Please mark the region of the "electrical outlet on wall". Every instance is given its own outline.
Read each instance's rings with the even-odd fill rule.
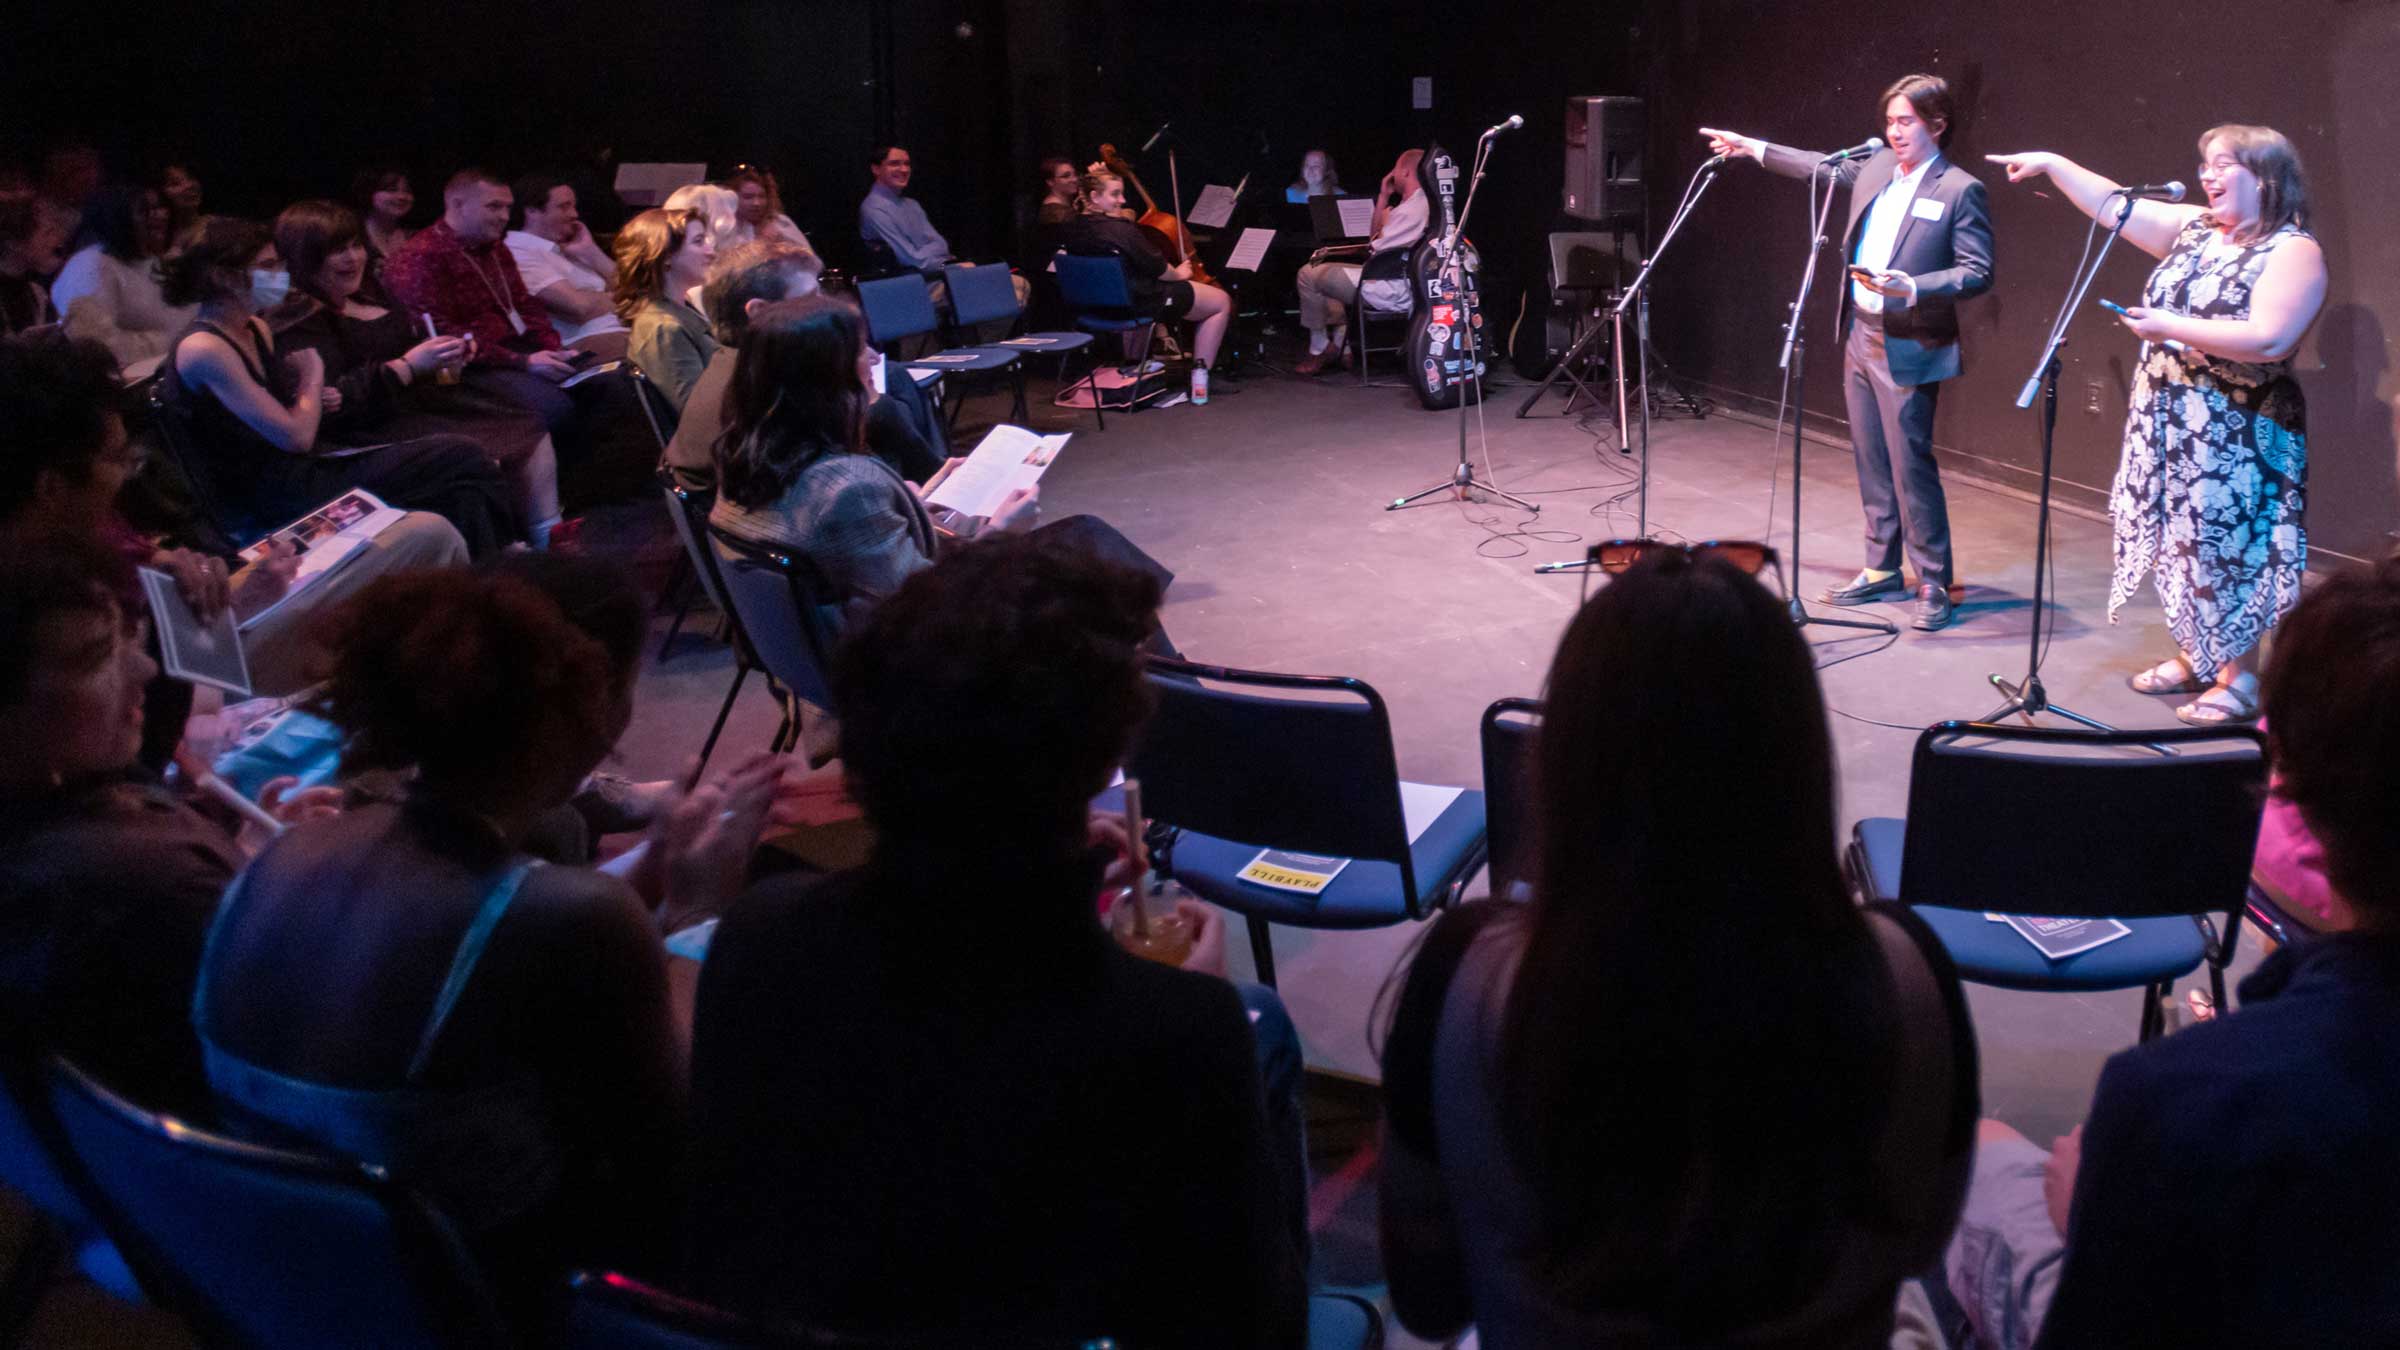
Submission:
[[[2092,416],[2102,413],[2102,400],[2103,386],[2100,380],[2088,380],[2086,388],[2085,411]]]

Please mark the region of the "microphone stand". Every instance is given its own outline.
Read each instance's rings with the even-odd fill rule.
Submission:
[[[1805,399],[1805,355],[1804,314],[1822,254],[1829,242],[1827,224],[1836,194],[1833,183],[1826,183],[1822,201],[1816,209],[1810,251],[1796,298],[1790,308],[1779,364],[1783,367],[1791,411],[1792,488],[1791,493],[1791,573],[1795,590],[1787,597],[1787,610],[1796,628],[1814,625],[1863,630],[1897,637],[1897,624],[1884,620],[1817,617],[1807,611],[1797,588],[1801,577],[1802,428]],[[1810,189],[1813,197],[1832,159],[1821,161],[1810,175]]]
[[[1474,381],[1473,400],[1479,407],[1483,396],[1474,322],[1466,309],[1467,289],[1465,227],[1499,129],[1495,128],[1479,136],[1468,190],[1451,232],[1442,242],[1445,271],[1449,272],[1459,311],[1457,328],[1461,337],[1461,375],[1459,393],[1458,462],[1451,478],[1388,503],[1386,511],[1402,509],[1449,491],[1461,502],[1471,500],[1470,493],[1480,491],[1531,513],[1539,513],[1541,506],[1505,491],[1475,475],[1468,449],[1468,380]]]
[[[1628,374],[1625,359],[1624,324],[1627,310],[1638,302],[1637,330],[1640,449],[1637,496],[1637,537],[1647,538],[1646,496],[1650,472],[1650,421],[1647,284],[1657,264],[1723,165],[1722,158],[1712,158],[1701,166],[1655,248],[1610,310],[1618,426],[1622,449],[1631,450],[1631,438],[1627,433],[1631,416]],[[1536,573],[1584,570],[1596,564],[1589,558],[1537,566]]]
[[[2045,631],[2044,581],[2047,565],[2054,439],[2061,365],[2059,355],[2067,330],[2130,215],[2136,198],[2126,193],[2096,258],[2071,281],[2067,297],[2053,323],[2037,366],[2023,387],[2015,405],[2021,409],[2032,407],[2038,392],[2043,404],[2040,420],[2041,472],[2037,509],[2037,531],[2027,667],[2022,680],[2012,683],[1996,672],[1988,676],[1989,683],[2007,696],[2005,702],[1979,720],[1989,724],[2014,714],[2029,720],[2047,712],[2097,731],[2112,732],[2115,728],[2051,702],[2040,677]]]

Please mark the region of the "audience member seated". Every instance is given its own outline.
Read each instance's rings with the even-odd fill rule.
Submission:
[[[1232,315],[1231,297],[1219,287],[1192,281],[1192,264],[1188,261],[1170,265],[1142,230],[1124,216],[1124,184],[1116,174],[1096,169],[1082,177],[1081,215],[1065,228],[1064,246],[1076,252],[1096,252],[1113,249],[1125,257],[1135,305],[1168,323],[1188,318],[1198,325],[1194,348],[1195,359],[1201,367],[1212,367]]]
[[[1347,368],[1352,358],[1346,349],[1345,304],[1361,303],[1378,312],[1406,312],[1410,306],[1409,284],[1405,277],[1361,281],[1363,266],[1356,262],[1314,261],[1303,267],[1297,276],[1302,323],[1309,333],[1309,353],[1294,367],[1296,374],[1313,375],[1333,364]],[[1418,175],[1423,151],[1414,149],[1404,152],[1378,185],[1368,244],[1370,257],[1412,247],[1422,239],[1430,221],[1429,204]]]
[[[947,264],[967,262],[954,256],[946,238],[934,229],[922,205],[905,194],[914,172],[909,151],[900,146],[876,146],[868,159],[875,183],[860,205],[859,222],[861,241],[879,242],[888,247],[898,265],[927,275],[930,296],[937,307],[947,306],[947,284],[940,274]],[[1025,277],[1010,274],[1020,310],[1032,293]]]
[[[1970,1160],[1978,1090],[1975,1045],[1954,972],[1938,940],[1904,907],[1852,905],[1836,857],[1834,752],[1810,655],[1775,596],[1731,564],[1669,549],[1615,578],[1569,625],[1549,674],[1528,826],[1537,843],[1531,902],[1483,901],[1441,919],[1412,963],[1383,1052],[1387,1107],[1379,1221],[1392,1302],[1410,1331],[1439,1342],[1473,1322],[1487,1350],[1584,1346],[1885,1346],[1900,1314],[1929,1331],[1925,1293],[1911,1278],[1931,1268],[1956,1219]]]
[[[148,374],[195,315],[193,308],[171,304],[162,296],[161,259],[168,241],[168,210],[154,190],[117,184],[95,192],[85,212],[76,248],[51,286],[51,301],[71,335],[101,341],[132,374]]]
[[[1080,214],[1078,199],[1081,189],[1081,173],[1070,160],[1059,157],[1042,159],[1039,169],[1039,183],[1043,194],[1037,206],[1036,222],[1038,226],[1053,227],[1068,225]]]
[[[740,165],[728,180],[726,186],[736,193],[738,201],[737,220],[724,238],[712,240],[720,254],[735,245],[756,241],[781,241],[809,249],[809,241],[784,210],[776,179],[770,171],[750,165]]]
[[[42,278],[55,274],[62,265],[62,250],[67,236],[53,229],[33,198],[25,197],[0,203],[0,335],[14,334],[57,322],[58,316]]]
[[[679,803],[652,840],[656,861],[640,887],[591,869],[537,865],[523,846],[534,821],[567,801],[624,730],[646,631],[647,606],[621,571],[587,560],[532,553],[485,572],[425,573],[381,580],[341,617],[324,713],[346,732],[345,767],[412,767],[415,779],[403,803],[367,805],[283,835],[232,886],[212,931],[192,1013],[221,1118],[239,1134],[373,1162],[427,1195],[457,1223],[503,1289],[531,1298],[576,1262],[659,1270],[668,1258],[683,1076],[653,904],[706,913],[732,897],[782,766],[771,759]]]
[[[717,442],[718,497],[711,520],[736,537],[805,554],[853,617],[889,595],[908,575],[932,563],[941,536],[917,490],[865,446],[873,356],[858,309],[845,300],[823,295],[768,304],[752,312],[726,401],[725,429]],[[1030,529],[1039,512],[1037,487],[1014,490],[987,520],[962,523],[969,529]]]
[[[485,372],[460,373],[468,358],[468,339],[450,335],[428,337],[406,312],[361,298],[369,260],[360,220],[348,207],[311,200],[288,207],[275,221],[275,248],[293,281],[291,296],[267,316],[280,350],[315,350],[324,364],[328,403],[321,433],[337,442],[362,444],[434,435],[463,434],[480,444],[506,471],[530,543],[543,548],[560,515],[555,449],[542,420],[489,382]]]
[[[1304,1343],[1303,1263],[1291,1240],[1244,1007],[1224,981],[1144,961],[1115,945],[1093,918],[1110,847],[1095,847],[1087,802],[1109,782],[1147,709],[1139,655],[1160,598],[1155,582],[1036,536],[974,543],[901,587],[848,643],[835,675],[847,779],[875,832],[868,864],[818,881],[770,881],[736,903],[719,926],[700,978],[693,1050],[691,1276],[699,1295],[740,1310],[842,1328],[984,1342],[1107,1335],[1144,1346],[1289,1347]]]
[[[104,163],[96,148],[79,140],[53,146],[43,155],[36,205],[53,231],[71,240],[78,234],[92,197],[102,188],[105,172]]]
[[[2237,1010],[2113,1056],[2102,1072],[2086,1123],[2044,1153],[1999,1121],[1985,1121],[1967,1211],[1949,1253],[1948,1279],[1984,1344],[2002,1350],[2026,1346],[2356,1346],[2388,1344],[2400,1322],[2400,1175],[2390,1164],[2400,1127],[2400,1062],[2389,1049],[2400,1030],[2400,690],[2400,557],[2323,578],[2279,625],[2262,686],[2277,801],[2295,808],[2322,851],[2325,877],[2354,927],[2277,950],[2240,984]]]
[[[444,434],[391,442],[375,436],[366,448],[345,448],[325,432],[324,359],[309,347],[284,353],[259,311],[280,303],[287,289],[266,226],[220,216],[205,222],[197,239],[176,259],[168,278],[168,295],[175,303],[199,305],[199,318],[176,343],[162,371],[162,400],[199,460],[221,507],[231,513],[237,533],[275,529],[351,487],[365,488],[392,506],[434,511],[456,526],[475,556],[486,556],[520,535],[505,481],[486,450],[466,437]]]
[[[170,245],[164,252],[174,252],[194,234],[203,215],[203,183],[188,163],[171,161],[162,166],[153,184],[169,213],[167,236]]]
[[[0,527],[69,534],[107,546],[129,562],[173,575],[187,603],[206,619],[229,607],[242,619],[258,616],[241,638],[254,692],[277,697],[297,692],[314,678],[323,657],[315,618],[378,576],[392,571],[465,564],[468,549],[455,528],[435,514],[409,511],[339,567],[316,577],[299,594],[285,594],[298,559],[279,547],[250,564],[137,532],[115,504],[144,461],[143,451],[128,439],[113,359],[103,347],[49,332],[0,341],[0,423],[10,430],[0,450]]]
[[[732,189],[714,184],[702,183],[682,186],[671,192],[660,209],[685,212],[696,219],[713,248],[718,240],[738,237],[740,230],[740,197]]]
[[[1339,196],[1342,192],[1337,170],[1330,154],[1320,149],[1311,149],[1304,154],[1297,179],[1285,189],[1286,203],[1305,204],[1312,196]]]
[[[571,400],[553,387],[573,375],[577,364],[559,350],[561,342],[545,306],[535,301],[504,242],[513,202],[512,189],[488,172],[471,168],[456,173],[444,189],[444,217],[414,235],[385,261],[386,292],[401,306],[432,316],[441,331],[475,338],[474,364],[538,377],[511,383],[511,393],[540,413],[554,432],[571,411]]]
[[[370,303],[388,304],[383,278],[385,264],[416,232],[405,220],[416,204],[408,173],[393,165],[366,168],[353,177],[350,203],[364,221],[364,239],[369,256],[369,269],[361,293]]]
[[[612,360],[625,355],[626,328],[615,312],[612,294],[616,268],[607,251],[599,246],[580,217],[575,189],[564,178],[547,173],[520,177],[513,191],[523,227],[506,234],[505,242],[527,289],[546,307],[563,344]]]
[[[235,835],[138,765],[146,688],[158,669],[145,652],[145,623],[130,563],[89,536],[18,527],[0,531],[0,732],[10,750],[0,761],[0,1014],[9,1026],[7,1055],[61,1054],[147,1107],[205,1118],[210,1099],[188,1013],[207,926],[226,885],[247,857]],[[270,784],[261,802],[286,820],[326,808],[325,793],[284,795],[290,780]]]
[[[703,299],[718,346],[693,386],[665,455],[665,464],[688,490],[713,496],[716,488],[715,446],[725,426],[725,403],[751,315],[770,302],[816,294],[823,264],[815,254],[781,241],[758,241],[717,255],[703,286]],[[873,396],[867,415],[866,447],[910,482],[921,483],[941,469],[946,457],[928,437],[943,434],[938,410],[899,366],[887,370],[887,392]]]
[[[718,346],[705,317],[686,300],[700,289],[714,255],[709,228],[702,219],[684,210],[655,209],[643,211],[625,224],[614,239],[616,315],[631,332],[626,355],[679,412]]]

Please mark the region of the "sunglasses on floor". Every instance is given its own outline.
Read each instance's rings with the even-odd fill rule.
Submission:
[[[1779,567],[1779,556],[1775,549],[1763,542],[1742,540],[1708,540],[1695,543],[1678,543],[1654,539],[1633,539],[1617,538],[1594,544],[1587,552],[1587,563],[1599,571],[1613,575],[1625,572],[1645,557],[1664,552],[1676,552],[1696,561],[1709,558],[1721,559],[1754,576],[1771,566]]]

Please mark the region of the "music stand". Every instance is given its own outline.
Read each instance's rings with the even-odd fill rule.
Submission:
[[[1557,231],[1548,236],[1553,302],[1568,293],[1576,293],[1575,335],[1566,352],[1519,407],[1515,416],[1525,419],[1541,398],[1555,387],[1562,377],[1572,384],[1560,414],[1571,414],[1580,395],[1598,406],[1606,402],[1588,382],[1602,358],[1596,341],[1605,326],[1595,322],[1607,306],[1600,297],[1617,295],[1627,263],[1639,268],[1640,258],[1626,258],[1626,231],[1621,223],[1609,231]],[[1630,454],[1628,439],[1620,435],[1621,449]]]
[[[1349,244],[1363,244],[1368,242],[1368,234],[1351,234],[1344,228],[1339,207],[1340,202],[1367,202],[1371,206],[1375,199],[1371,197],[1348,196],[1338,197],[1321,195],[1309,198],[1307,208],[1319,247]]]

